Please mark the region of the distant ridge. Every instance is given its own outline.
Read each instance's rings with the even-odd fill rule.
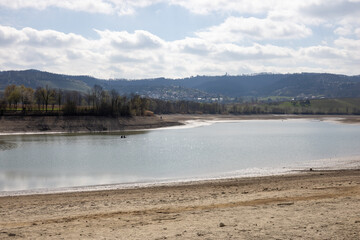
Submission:
[[[34,88],[48,86],[52,88],[60,88],[66,90],[77,90],[85,93],[97,84],[108,90],[115,89],[121,94],[129,94],[134,93],[154,98],[159,98],[169,100],[192,100],[199,101],[204,99],[223,98],[221,99],[248,98],[267,98],[275,97],[306,98],[310,97],[314,98],[333,98],[360,97],[360,75],[352,76],[324,73],[312,73],[278,74],[266,73],[232,76],[228,75],[218,76],[198,76],[180,79],[157,78],[151,79],[130,80],[122,79],[110,80],[100,79],[89,76],[75,76],[45,72],[33,69],[19,71],[0,71],[0,91],[3,91],[6,86],[11,84],[22,85]]]

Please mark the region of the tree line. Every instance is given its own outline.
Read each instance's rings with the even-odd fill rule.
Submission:
[[[0,108],[1,114],[47,115],[88,115],[111,116],[140,116],[156,114],[173,114],[177,113],[188,114],[202,113],[211,114],[221,114],[226,112],[225,105],[217,103],[201,103],[189,101],[167,101],[156,99],[152,99],[133,94],[126,96],[121,96],[117,91],[113,89],[109,91],[105,90],[99,85],[95,85],[85,93],[77,91],[69,91],[51,88],[47,86],[34,89],[24,86],[10,85],[5,88],[4,95],[0,98]]]
[[[144,97],[134,94],[126,96],[122,96],[114,89],[109,91],[105,90],[99,85],[95,85],[85,93],[77,91],[69,91],[51,88],[47,86],[34,89],[24,86],[10,85],[5,88],[4,94],[0,97],[0,116],[5,114],[12,115],[20,114],[27,115],[87,115],[110,116],[116,117],[121,116],[142,116],[156,114],[261,114],[360,114],[360,98],[348,99],[325,99],[264,103],[259,102],[222,104],[217,102],[211,103],[205,103],[189,101],[168,101]]]
[[[54,89],[47,86],[34,89],[24,86],[10,85],[5,88],[3,96],[0,100],[0,108],[3,114],[5,112],[10,113],[19,113],[30,115],[42,114],[43,115],[93,115],[116,116],[138,116],[145,115],[148,104],[148,100],[137,95],[125,96],[120,96],[117,91],[113,90],[109,91],[104,90],[101,86],[95,85],[86,94],[78,91],[68,91],[60,89]]]

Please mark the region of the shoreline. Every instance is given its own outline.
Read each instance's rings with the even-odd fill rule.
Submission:
[[[173,187],[185,185],[194,185],[206,183],[226,181],[235,179],[260,178],[275,177],[320,172],[343,171],[360,171],[360,156],[349,156],[330,159],[321,159],[298,163],[295,163],[286,167],[276,168],[253,168],[243,169],[232,172],[221,173],[210,176],[194,177],[190,178],[168,179],[147,180],[136,182],[131,182],[99,184],[85,185],[62,187],[39,188],[22,190],[18,190],[0,191],[0,198],[3,197],[28,196],[35,195],[62,194],[71,193],[92,192],[103,191],[124,190],[169,187]]]
[[[164,120],[157,116],[150,116],[118,117],[87,116],[2,116],[0,119],[0,135],[29,134],[46,134],[69,133],[88,133],[117,132],[135,130],[140,130],[157,128],[183,125],[179,122],[170,120]]]
[[[223,179],[216,179],[182,182],[169,184],[141,186],[117,189],[99,189],[65,192],[41,193],[22,195],[0,196],[0,239],[158,239],[299,239],[360,239],[360,169],[358,163],[354,169],[326,170],[315,167],[311,172],[308,167],[289,174],[254,177],[230,177]],[[188,116],[163,116],[161,120],[179,124],[189,120],[208,121],[231,120],[251,120],[251,116],[232,117],[218,116]],[[329,118],[316,118],[310,116],[306,119],[315,119],[329,122]],[[358,124],[356,117],[346,119],[352,123]],[[272,119],[289,119],[282,116],[272,116]],[[331,117],[330,121],[340,121],[339,116]],[[352,157],[353,162],[359,163],[358,157]],[[296,116],[290,119],[304,119]],[[264,116],[262,120],[269,119],[269,116]]]
[[[44,188],[24,190],[14,191],[3,191],[3,195],[0,194],[0,198],[15,197],[37,196],[42,195],[42,196],[58,194],[62,195],[63,194],[90,193],[102,192],[134,190],[164,188],[181,187],[197,185],[199,186],[209,184],[218,184],[225,183],[229,181],[237,181],[269,178],[273,178],[291,176],[303,176],[310,174],[329,172],[358,171],[360,172],[360,167],[355,168],[327,169],[296,169],[298,170],[290,169],[284,172],[265,175],[234,176],[214,178],[184,179],[180,180],[168,181],[140,182],[119,183],[96,185],[89,185],[68,187],[52,188]]]
[[[182,179],[168,179],[146,180],[138,182],[111,183],[107,184],[86,185],[63,187],[43,188],[24,190],[9,190],[0,192],[0,197],[9,196],[18,196],[38,194],[47,194],[71,192],[77,192],[120,189],[143,188],[150,186],[157,186],[185,184],[189,182],[198,182],[224,180],[234,178],[239,178],[271,176],[277,176],[285,174],[292,174],[301,171],[306,171],[310,168],[314,170],[332,170],[359,169],[360,165],[360,156],[347,156],[331,159],[322,159],[314,160],[303,165],[294,165],[284,166],[280,169],[273,168],[245,169],[241,171],[223,173],[211,176],[206,176]],[[195,127],[204,124],[211,124],[217,122],[222,122],[264,120],[310,120],[327,121],[342,124],[345,119],[348,123],[355,120],[355,125],[360,118],[360,116],[320,116],[308,115],[304,116],[300,115],[247,115],[243,116],[229,115],[164,115],[160,118],[158,115],[156,118],[172,125],[159,128],[139,129],[135,128],[130,130],[98,131],[93,131],[89,133],[121,133],[125,131],[157,130],[177,127],[181,128],[186,127]],[[28,132],[0,133],[0,136],[19,135],[56,134],[66,134],[70,133],[83,134],[88,134],[89,132],[84,131],[82,132]],[[144,125],[135,125],[139,127]]]
[[[20,238],[43,239],[61,238],[68,239],[88,238],[93,239],[103,238],[138,239],[246,239],[290,238],[315,239],[357,239],[360,235],[360,170],[349,170],[306,171],[288,175],[261,177],[235,178],[231,179],[199,182],[168,186],[83,192],[61,193],[5,197],[0,197],[0,238],[22,239]]]
[[[24,190],[4,191],[0,191],[0,198],[4,197],[27,196],[36,195],[61,194],[70,193],[93,192],[102,191],[125,190],[138,189],[169,187],[173,187],[185,185],[199,184],[211,182],[223,181],[227,181],[233,179],[256,178],[288,175],[297,174],[304,172],[308,172],[308,170],[302,169],[287,169],[283,171],[276,172],[274,168],[274,172],[261,175],[259,174],[233,175],[218,177],[205,177],[182,179],[168,179],[149,181],[134,182],[116,183],[93,185],[74,186],[66,187],[42,188]],[[325,171],[348,170],[355,170],[358,168],[346,168],[347,169],[315,170],[313,171]]]
[[[0,117],[0,136],[9,135],[42,134],[89,133],[106,133],[139,130],[159,129],[168,127],[183,126],[189,121],[230,121],[234,120],[238,121],[249,120],[278,120],[301,119],[313,119],[323,121],[329,121],[347,124],[360,124],[360,115],[271,115],[238,115],[182,114],[170,114],[168,115],[160,115],[141,117],[137,116],[133,117],[119,117],[115,118],[111,117],[91,116],[4,116]]]

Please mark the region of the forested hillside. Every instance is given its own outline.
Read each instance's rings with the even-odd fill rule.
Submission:
[[[123,95],[129,95],[132,93],[147,97],[166,100],[183,100],[203,102],[212,102],[216,101],[223,102],[249,101],[254,98],[272,98],[270,99],[293,98],[305,99],[310,98],[329,98],[360,97],[360,76],[350,76],[333,74],[321,73],[279,74],[272,74],[266,73],[262,74],[231,76],[227,75],[221,76],[198,76],[181,79],[173,79],[159,78],[153,79],[127,80],[123,79],[111,80],[98,79],[90,76],[73,76],[56,74],[34,70],[27,70],[23,71],[4,71],[0,72],[0,91],[4,91],[5,87],[12,84],[21,85],[35,89],[38,87],[49,87],[54,89],[75,90],[86,94],[94,85],[98,85],[109,91],[113,89]]]
[[[46,115],[54,115],[58,116],[67,115],[87,116],[91,115],[100,116],[125,117],[138,116],[151,116],[154,114],[173,114],[177,113],[184,114],[337,114],[356,115],[360,114],[360,98],[295,100],[278,102],[268,101],[238,102],[224,104],[216,102],[208,103],[181,100],[175,101],[169,101],[158,99],[142,97],[138,95],[122,96],[114,89],[110,91],[104,90],[100,85],[95,85],[86,94],[81,92],[49,88],[48,86],[34,89],[30,87],[21,86],[12,84],[7,86],[2,97],[0,97],[0,116],[7,115],[11,116],[16,115],[29,116]]]

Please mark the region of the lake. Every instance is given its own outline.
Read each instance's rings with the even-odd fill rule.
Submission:
[[[360,125],[351,125],[315,120],[251,120],[247,121],[219,122],[194,122],[188,126],[153,130],[116,133],[26,135],[0,135],[0,193],[4,195],[9,191],[33,190],[48,191],[61,188],[68,189],[74,187],[107,185],[102,187],[118,187],[130,185],[218,178],[231,177],[256,176],[287,173],[297,169],[320,168],[347,168],[359,165],[360,147]]]

